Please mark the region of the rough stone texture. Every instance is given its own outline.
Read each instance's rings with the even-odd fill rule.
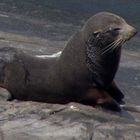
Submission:
[[[106,113],[98,110],[91,107],[78,104],[74,103],[71,103],[67,105],[58,105],[54,104],[54,105],[44,103],[30,102],[23,102],[16,101],[12,102],[1,102],[0,105],[0,139],[3,140],[47,140],[104,140],[111,140],[115,139],[120,140],[136,140],[140,139],[140,121],[136,121],[131,118],[127,118],[119,115],[114,115],[110,113]]]
[[[140,140],[140,113],[135,113],[123,111],[121,114],[117,114],[110,112],[106,112],[99,109],[95,109],[89,106],[86,106],[74,103],[71,103],[67,105],[59,105],[43,103],[14,101],[10,102],[5,101],[8,95],[9,95],[7,91],[3,89],[0,89],[0,92],[4,94],[0,98],[0,140]],[[0,32],[1,39],[0,43],[0,47],[13,47],[20,48],[24,50],[34,54],[47,52],[48,54],[62,49],[63,42],[53,42],[53,45],[47,40],[42,40],[38,38],[39,44],[36,44],[36,38],[30,38],[22,36],[15,35],[7,33]],[[137,59],[139,56],[134,55],[128,56],[133,53],[126,54],[126,50],[124,54],[126,60],[131,60],[132,64],[130,65],[125,61],[121,63],[121,67],[127,68],[129,66],[132,71],[133,67],[139,71],[139,66],[135,67],[134,64],[138,64]],[[118,81],[121,81],[120,85],[124,85],[127,90],[131,88],[134,84],[123,81],[119,80],[122,78],[120,74],[120,78],[118,75]],[[137,88],[133,87],[133,93],[138,93]],[[133,95],[134,104],[138,97]],[[132,99],[131,94],[126,96]],[[45,45],[51,47],[44,47]],[[54,44],[55,48],[52,47]],[[133,61],[134,59],[135,63]]]

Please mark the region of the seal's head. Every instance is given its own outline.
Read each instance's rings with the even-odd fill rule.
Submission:
[[[85,40],[87,40],[88,39],[90,35],[94,35],[96,36],[101,33],[107,33],[115,39],[113,40],[121,39],[124,43],[127,39],[128,40],[136,34],[136,29],[126,23],[126,21],[121,17],[120,17],[117,15],[107,12],[100,12],[93,16],[88,20],[83,28],[83,31]]]
[[[112,81],[114,77],[117,70],[120,58],[122,44],[131,38],[136,34],[136,29],[126,23],[126,21],[122,18],[114,14],[106,12],[102,12],[95,15],[89,19],[85,25],[82,30],[82,34],[83,38],[86,43],[86,49],[87,63],[86,61],[87,66],[92,73],[93,78],[95,83],[101,87],[105,87],[109,85]]]
[[[70,72],[71,73],[76,77],[81,80],[81,76],[84,79],[83,77],[88,77],[89,81],[94,81],[98,85],[102,87],[107,87],[112,81],[114,77],[117,70],[120,58],[120,54],[121,46],[124,42],[128,40],[136,34],[136,30],[131,26],[126,23],[125,20],[117,15],[111,13],[105,12],[100,12],[90,18],[89,18],[82,29],[77,33],[69,40],[60,57],[59,62],[60,62],[62,66],[61,71],[65,71],[63,73],[67,73],[68,76]],[[72,79],[72,77],[70,77],[66,76],[70,79]]]

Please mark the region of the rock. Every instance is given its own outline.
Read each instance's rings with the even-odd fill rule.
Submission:
[[[133,117],[129,118],[124,117],[120,114],[112,115],[114,114],[104,112],[93,108],[89,106],[85,106],[80,104],[75,103],[71,103],[66,105],[50,104],[44,103],[30,102],[26,102],[15,101],[11,102],[0,102],[0,108],[3,109],[0,113],[0,139],[3,140],[42,140],[74,140],[72,139],[79,140],[93,140],[91,139],[103,140],[107,139],[109,140],[116,139],[116,137],[121,140],[121,139],[128,140],[128,139],[133,140],[140,138],[140,121],[133,120],[134,116],[130,115]]]

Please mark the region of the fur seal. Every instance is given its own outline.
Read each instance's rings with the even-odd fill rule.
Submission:
[[[59,103],[64,104],[72,101],[92,105],[99,105],[105,108],[117,111],[120,111],[120,106],[118,105],[122,100],[124,96],[123,94],[116,85],[113,79],[117,71],[120,59],[122,45],[136,34],[136,30],[131,26],[127,24],[125,20],[117,15],[111,13],[105,12],[100,12],[88,19],[88,20],[81,30],[74,35],[68,42],[63,51],[56,54],[43,56],[39,55],[34,56],[26,53],[20,50],[12,48],[4,48],[0,49],[0,85],[8,90],[11,94],[12,99],[27,100],[38,101],[42,102],[55,103]]]

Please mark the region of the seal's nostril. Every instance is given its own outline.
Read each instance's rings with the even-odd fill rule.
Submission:
[[[135,28],[133,31],[134,36],[135,35],[137,34],[137,30]]]
[[[133,29],[130,31],[130,38],[134,37],[137,33],[137,30],[135,28],[131,28]]]
[[[130,25],[126,24],[124,30],[125,28],[124,33],[125,39],[128,40],[135,36],[137,32],[137,30],[135,28]]]

